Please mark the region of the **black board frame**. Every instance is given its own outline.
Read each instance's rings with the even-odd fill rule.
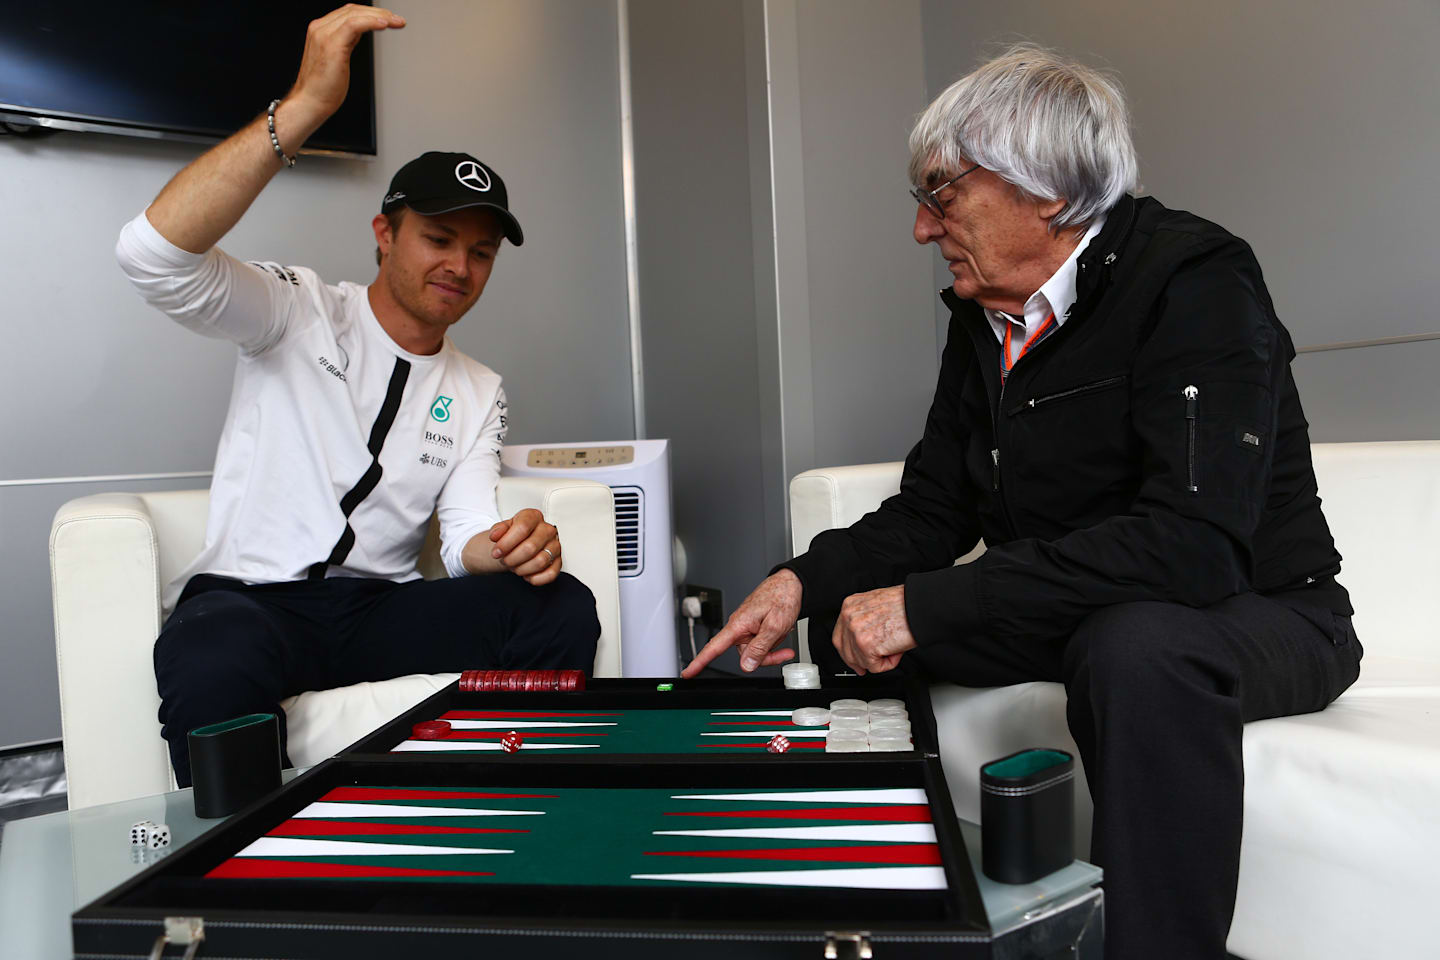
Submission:
[[[474,701],[452,684],[330,760],[321,763],[72,915],[75,957],[148,957],[168,917],[200,917],[206,938],[196,957],[341,958],[364,960],[416,955],[521,955],[530,960],[586,955],[633,958],[714,957],[819,957],[834,936],[860,932],[887,957],[991,957],[991,931],[934,744],[934,723],[925,686],[897,678],[884,683],[832,684],[819,691],[788,690],[763,680],[676,681],[672,692],[656,693],[654,680],[600,680],[578,694],[486,694],[484,703],[498,707],[538,705],[543,698],[564,697],[567,705],[673,707],[823,704],[843,696],[901,696],[909,705],[917,748],[912,752],[791,756],[642,754],[574,757],[387,752],[414,720],[433,718],[435,708]],[[310,802],[339,786],[360,784],[404,786],[760,788],[922,787],[928,795],[947,885],[943,891],[808,890],[804,888],[418,884],[372,880],[359,883],[313,880],[214,880],[203,874]]]
[[[786,689],[779,678],[681,679],[602,679],[589,681],[584,691],[569,692],[464,693],[453,682],[340,752],[339,756],[420,756],[433,754],[391,754],[392,748],[407,737],[415,723],[435,719],[448,710],[485,708],[504,709],[700,709],[710,707],[733,709],[794,708],[805,706],[828,706],[834,699],[903,699],[910,715],[914,751],[868,754],[831,754],[794,751],[785,762],[828,763],[842,757],[870,763],[920,755],[938,758],[938,738],[927,685],[908,675],[890,673],[870,678],[836,678],[821,689]],[[638,753],[652,763],[693,762],[755,762],[751,755],[718,753],[709,755]],[[605,764],[627,755],[566,753],[565,762]],[[521,751],[510,759],[523,762],[546,762],[554,759],[553,754]],[[488,753],[447,755],[457,759],[486,758]],[[671,691],[657,692],[656,687],[663,682],[674,686]]]

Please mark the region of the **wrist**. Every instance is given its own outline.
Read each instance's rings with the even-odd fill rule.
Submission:
[[[331,116],[329,112],[290,93],[277,102],[274,113],[274,130],[281,149],[286,156],[294,157],[309,138]],[[268,116],[260,118],[262,125],[268,126]]]

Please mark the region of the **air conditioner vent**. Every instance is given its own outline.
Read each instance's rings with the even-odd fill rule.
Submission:
[[[618,572],[620,577],[636,577],[644,571],[644,525],[643,521],[644,493],[640,487],[611,487],[614,494]]]

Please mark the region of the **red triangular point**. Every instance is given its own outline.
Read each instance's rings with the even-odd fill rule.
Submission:
[[[737,818],[763,818],[817,820],[850,820],[880,822],[931,822],[929,806],[922,804],[897,805],[784,809],[675,812],[665,812],[665,816]]]
[[[460,871],[334,863],[324,863],[272,860],[260,858],[237,858],[226,861],[208,873],[206,878],[235,879],[336,878],[383,878],[493,876],[494,872]]]
[[[490,800],[497,799],[556,799],[558,795],[544,795],[486,792],[363,787],[339,787],[320,797],[321,802],[349,802],[399,800],[445,800],[478,799]]]
[[[403,823],[352,822],[322,819],[290,819],[270,831],[265,835],[280,837],[333,836],[470,834],[485,834],[528,833],[528,830],[515,829],[464,827]]]
[[[721,850],[681,851],[647,851],[646,856],[661,856],[767,860],[772,861],[837,863],[841,862],[917,866],[939,866],[941,862],[937,844],[903,844],[897,845]]]

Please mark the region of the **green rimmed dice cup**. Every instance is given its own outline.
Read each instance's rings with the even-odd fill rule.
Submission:
[[[256,713],[196,728],[187,734],[193,784],[193,793],[196,815],[201,818],[216,818],[228,816],[281,784],[281,759],[278,718],[274,713]]]
[[[982,845],[982,869],[986,876],[999,882],[1015,884],[1032,882],[1069,864],[1073,859],[1074,833],[1074,759],[1067,751],[1036,748],[1023,750],[980,766]]]

